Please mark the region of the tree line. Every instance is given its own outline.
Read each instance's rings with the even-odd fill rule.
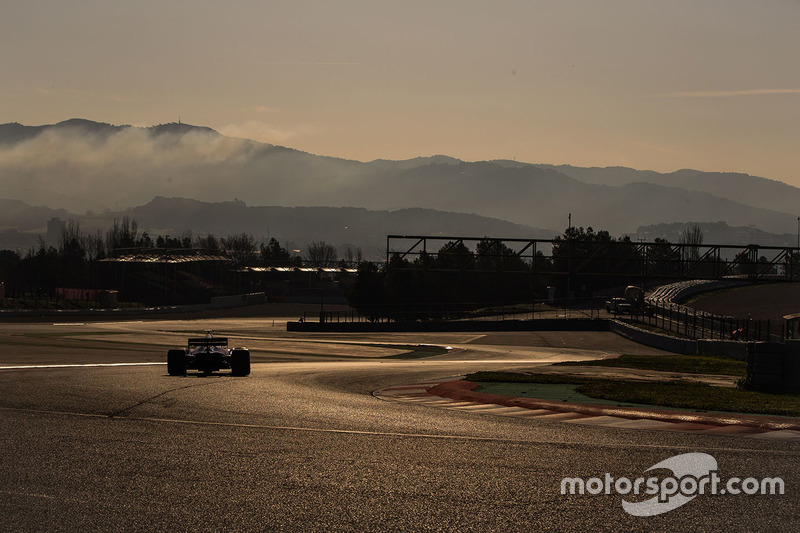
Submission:
[[[163,235],[154,236],[140,230],[136,219],[125,217],[115,221],[104,231],[98,230],[91,232],[84,231],[78,222],[70,220],[65,223],[57,245],[48,245],[41,237],[37,246],[22,253],[10,250],[0,250],[0,282],[4,283],[7,294],[39,292],[51,292],[59,287],[96,288],[98,264],[104,259],[134,252],[143,253],[168,249],[188,252],[193,251],[223,256],[231,261],[232,267],[239,268],[247,266],[296,267],[304,266],[321,267],[354,266],[364,259],[360,248],[347,248],[342,259],[338,255],[336,247],[324,241],[314,241],[307,246],[304,255],[289,250],[273,237],[267,242],[259,242],[251,234],[243,233],[218,237],[212,234],[196,235],[186,232],[177,236]]]
[[[410,308],[425,309],[420,316],[431,316],[431,310],[440,305],[477,306],[525,303],[549,297],[553,288],[558,299],[592,297],[600,291],[683,278],[689,269],[692,277],[714,279],[722,274],[752,277],[768,274],[785,274],[800,267],[800,254],[792,253],[776,265],[763,256],[756,257],[757,247],[749,246],[732,258],[721,257],[717,248],[703,248],[704,236],[700,225],[689,223],[679,237],[679,247],[660,237],[647,244],[635,242],[628,236],[614,238],[605,230],[596,231],[591,227],[570,227],[552,241],[552,249],[548,256],[540,252],[523,256],[498,239],[482,239],[471,249],[459,240],[448,242],[435,253],[392,254],[385,265],[361,264],[350,302],[367,315],[388,316],[400,312],[408,318]]]
[[[4,282],[7,294],[38,291],[51,292],[60,287],[83,288],[104,288],[98,272],[103,259],[127,254],[170,249],[179,252],[225,256],[233,269],[251,266],[276,267],[358,267],[358,273],[349,296],[353,307],[364,309],[377,307],[432,306],[443,304],[513,304],[546,298],[554,287],[558,298],[591,296],[600,289],[643,283],[643,272],[652,279],[679,277],[681,265],[676,247],[661,238],[648,245],[645,257],[642,247],[628,237],[614,238],[607,231],[571,227],[552,241],[552,249],[548,256],[540,251],[524,256],[497,239],[480,239],[472,249],[459,240],[448,242],[435,253],[420,253],[413,256],[392,254],[386,264],[365,262],[360,248],[348,248],[340,258],[334,245],[322,241],[310,242],[302,255],[296,250],[289,250],[273,237],[267,242],[257,241],[251,234],[243,233],[218,237],[212,234],[151,235],[140,231],[136,220],[126,217],[115,221],[104,231],[85,232],[76,221],[66,221],[58,245],[47,245],[43,240],[25,253],[0,249],[0,282]],[[699,256],[704,237],[698,225],[689,225],[681,236],[682,252],[697,262],[692,269],[698,277],[718,271],[726,265],[717,257]],[[750,274],[756,266],[768,263],[764,257],[752,257],[746,249],[735,258],[732,273]]]
[[[487,238],[478,241],[473,250],[460,241],[449,241],[434,254],[423,252],[413,256],[394,254],[390,256],[386,265],[361,264],[350,302],[365,313],[385,317],[401,311],[406,318],[411,308],[422,309],[420,316],[430,316],[436,306],[454,304],[461,306],[504,305],[529,302],[548,297],[553,287],[558,298],[589,297],[599,290],[630,284],[641,284],[644,262],[640,247],[628,237],[613,238],[606,230],[595,231],[592,227],[571,227],[553,240],[549,256],[540,251],[524,257],[500,240]],[[649,261],[665,260],[658,274],[669,276],[679,266],[670,262],[673,246],[665,239],[656,239]],[[691,250],[703,243],[702,229],[689,225],[680,243],[692,245]]]
[[[433,309],[440,304],[477,305],[503,305],[527,302],[547,297],[547,287],[555,287],[562,298],[569,291],[577,295],[588,294],[610,282],[597,277],[557,276],[552,272],[568,272],[578,260],[588,269],[616,260],[628,252],[618,246],[605,251],[601,244],[615,242],[625,247],[634,245],[629,238],[613,239],[607,231],[596,232],[591,228],[568,228],[563,235],[555,238],[550,256],[539,251],[525,258],[500,240],[487,238],[478,241],[473,251],[461,241],[446,242],[435,254],[422,252],[412,258],[397,254],[392,255],[383,267],[370,263],[361,264],[351,298],[351,305],[365,311],[385,308],[378,315],[395,312],[390,310],[406,308],[403,315],[408,317],[408,308]],[[430,311],[420,311],[424,315],[430,316]]]

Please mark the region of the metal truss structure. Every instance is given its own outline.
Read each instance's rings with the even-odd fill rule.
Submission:
[[[391,264],[393,258],[405,260],[397,268],[438,270],[445,271],[472,270],[559,276],[619,276],[644,279],[699,279],[714,280],[732,277],[753,280],[800,281],[800,248],[751,245],[675,244],[660,242],[640,242],[625,240],[598,241],[563,239],[556,240],[474,237],[387,235],[386,264]]]

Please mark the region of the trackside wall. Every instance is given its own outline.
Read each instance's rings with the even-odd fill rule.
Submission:
[[[696,355],[698,352],[697,341],[672,337],[645,330],[617,320],[609,320],[609,330],[633,341],[647,346],[675,353],[686,355]]]

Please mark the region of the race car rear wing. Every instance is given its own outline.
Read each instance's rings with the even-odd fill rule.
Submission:
[[[202,346],[214,346],[218,347],[222,346],[227,347],[228,345],[228,338],[224,337],[215,337],[213,338],[192,338],[188,339],[188,345],[201,347]]]

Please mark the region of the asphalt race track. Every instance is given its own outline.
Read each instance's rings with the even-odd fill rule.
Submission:
[[[800,444],[748,438],[609,428],[454,411],[375,398],[373,391],[390,386],[456,376],[478,369],[525,368],[560,360],[594,359],[609,353],[652,353],[611,333],[570,333],[327,335],[286,333],[282,320],[245,318],[213,320],[51,324],[0,324],[0,531],[603,531],[797,531],[800,514]],[[622,495],[561,495],[563,477],[640,477],[650,467],[675,455],[700,451],[716,458],[720,477],[782,477],[785,495],[701,495],[676,509],[657,516],[635,517],[622,510]],[[165,350],[208,328],[252,350],[253,372],[244,379],[226,375],[171,377],[166,374]],[[402,346],[424,343],[453,347],[447,352]]]

